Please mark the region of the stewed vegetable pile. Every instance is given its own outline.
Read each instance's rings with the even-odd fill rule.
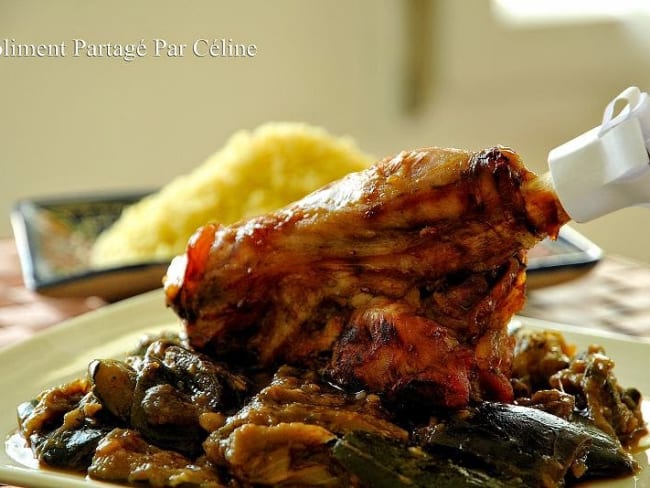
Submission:
[[[128,483],[142,482],[154,486],[212,487],[293,486],[365,486],[369,487],[432,486],[562,486],[566,481],[627,475],[639,469],[626,448],[635,444],[646,432],[640,409],[641,397],[637,390],[621,388],[613,374],[613,363],[598,346],[576,355],[559,334],[548,332],[519,332],[514,356],[512,385],[517,397],[513,404],[480,401],[460,410],[445,410],[382,397],[362,391],[350,393],[328,384],[318,372],[286,366],[270,369],[229,367],[189,348],[179,337],[167,336],[145,340],[139,350],[122,361],[109,359],[92,361],[87,376],[46,391],[18,408],[20,430],[41,464],[88,473],[91,478]]]

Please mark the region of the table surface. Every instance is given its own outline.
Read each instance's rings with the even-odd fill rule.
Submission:
[[[528,293],[527,303],[521,315],[641,337],[650,338],[650,267],[617,256],[606,256],[592,271],[574,280],[562,284],[533,290]],[[0,347],[28,338],[39,331],[68,318],[102,306],[106,303],[97,297],[64,299],[44,297],[26,289],[22,280],[18,256],[12,239],[0,239]]]

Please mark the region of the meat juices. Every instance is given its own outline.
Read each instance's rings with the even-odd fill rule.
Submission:
[[[478,398],[509,402],[513,395],[510,381],[513,341],[507,333],[507,322],[524,304],[526,250],[548,235],[554,236],[569,219],[546,180],[527,170],[516,153],[509,148],[495,147],[476,153],[452,149],[428,148],[401,153],[359,173],[353,173],[280,210],[226,227],[215,224],[204,225],[190,240],[185,255],[174,260],[165,279],[166,301],[182,319],[192,346],[221,360],[263,366],[287,364],[321,370],[331,381],[348,389],[364,389],[381,394],[386,400],[459,408]]]

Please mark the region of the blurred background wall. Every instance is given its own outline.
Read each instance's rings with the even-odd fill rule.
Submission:
[[[492,0],[357,0],[352,2],[274,1],[117,2],[0,0],[0,38],[21,43],[67,43],[68,52],[75,37],[91,43],[147,43],[149,55],[128,62],[116,57],[19,57],[0,56],[0,175],[0,236],[10,236],[9,214],[12,203],[20,198],[158,187],[195,166],[220,147],[232,132],[273,120],[297,120],[323,126],[336,135],[351,134],[364,150],[380,157],[414,146],[434,145],[473,148],[499,144],[513,146],[536,171],[545,171],[547,151],[600,123],[604,105],[629,84],[650,90],[650,10],[640,3],[611,15],[569,17],[553,14],[552,2],[536,1],[551,8],[549,19],[509,17]],[[589,224],[574,226],[606,250],[650,262],[650,211],[628,208]],[[187,51],[183,57],[152,56],[153,39],[191,45],[196,39],[225,39],[257,46],[256,56],[244,58],[197,57]],[[586,8],[599,2],[579,2]]]

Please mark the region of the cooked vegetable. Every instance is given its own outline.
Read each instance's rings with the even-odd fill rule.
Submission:
[[[524,486],[541,486],[545,487],[562,486],[569,470],[578,477],[593,468],[597,476],[615,476],[634,473],[638,467],[630,455],[620,448],[618,441],[592,428],[587,429],[580,424],[572,423],[537,409],[512,405],[484,402],[473,408],[461,412],[442,422],[421,430],[418,437],[423,447],[432,452],[444,452],[468,465],[478,467],[506,478],[523,481]]]
[[[107,359],[105,360],[96,360],[90,363],[89,368],[89,374],[94,386],[93,391],[104,407],[114,415],[127,423],[130,418],[131,409],[136,382],[136,373],[131,367],[120,361]]]
[[[549,381],[552,387],[571,393],[576,399],[576,410],[592,422],[602,431],[612,436],[618,437],[623,445],[634,445],[647,431],[641,412],[641,394],[634,388],[625,389],[619,385],[613,371],[614,363],[600,346],[591,346],[586,352],[576,355],[571,361],[569,367],[558,372],[551,377]]]
[[[482,472],[456,464],[444,457],[433,456],[417,448],[408,448],[405,444],[375,434],[364,432],[354,432],[346,435],[333,446],[333,456],[367,486],[374,488],[446,488],[471,487],[494,488],[519,487],[525,485],[515,480],[500,480]]]
[[[115,425],[113,417],[104,414],[96,398],[88,390],[88,383],[82,379],[74,381],[46,391],[35,401],[22,404],[18,407],[19,421],[22,433],[38,460],[50,466],[81,471],[86,469],[90,463],[98,443]]]
[[[568,355],[560,335],[536,332],[517,345],[515,385],[518,405],[478,402],[462,410],[428,409],[420,404],[415,412],[364,391],[347,392],[328,383],[322,373],[281,365],[271,378],[271,370],[248,369],[243,376],[231,367],[182,346],[177,337],[148,341],[145,349],[124,361],[96,360],[89,367],[88,379],[81,379],[44,391],[37,399],[18,406],[20,429],[39,461],[49,466],[88,472],[91,478],[161,487],[209,488],[267,486],[290,487],[305,486],[367,488],[397,487],[558,487],[572,481],[632,474],[639,468],[616,436],[631,444],[644,432],[639,393],[619,386],[612,372],[613,363],[598,347],[576,356]]]
[[[380,398],[375,395],[363,393],[357,395],[347,393],[324,382],[315,373],[286,366],[282,366],[276,373],[270,383],[249,401],[240,411],[229,417],[223,427],[212,433],[204,446],[207,454],[211,456],[216,443],[230,434],[237,428],[245,424],[268,425],[298,422],[319,425],[336,434],[342,435],[354,431],[370,431],[404,441],[408,438],[408,432],[390,421],[390,415],[382,406]],[[219,455],[215,453],[213,459],[218,460]]]
[[[590,445],[585,463],[587,469],[581,478],[599,478],[629,475],[635,472],[640,468],[629,452],[625,451],[623,447],[617,438],[604,432],[592,424],[588,421],[577,421],[571,424],[588,434],[590,439]]]
[[[213,463],[227,467],[238,478],[248,482],[275,486],[285,484],[293,486],[340,486],[345,484],[348,476],[330,456],[330,444],[343,434],[355,431],[364,431],[376,433],[403,441],[408,438],[408,432],[391,422],[378,397],[364,394],[353,395],[323,383],[315,373],[284,366],[279,369],[270,383],[249,401],[239,412],[228,418],[224,425],[210,434],[203,446],[207,458]]]
[[[91,465],[88,469],[89,475],[94,478],[103,480],[133,483],[145,483],[157,487],[212,488],[218,488],[223,486],[219,481],[217,474],[208,466],[194,463],[189,459],[173,451],[159,449],[143,440],[135,431],[123,429],[114,429],[99,444]]]
[[[223,455],[229,470],[238,479],[250,484],[280,487],[314,486],[334,488],[347,485],[349,475],[337,464],[333,462],[329,455],[329,444],[337,438],[332,432],[320,426],[298,422],[269,425],[246,424],[238,428],[229,436],[221,442]]]
[[[57,387],[50,388],[40,393],[36,399],[18,406],[18,416],[20,432],[28,442],[32,439],[52,430],[61,424],[66,413],[74,409],[89,391],[89,383],[84,379],[78,379]]]
[[[516,331],[516,344],[513,357],[512,376],[515,392],[522,396],[529,396],[533,391],[546,389],[550,388],[549,379],[555,373],[568,367],[572,356],[575,352],[573,347],[569,346],[560,333],[549,331],[534,331],[522,329]]]
[[[137,429],[144,438],[160,447],[174,450],[190,456],[198,455],[201,451],[201,444],[207,434],[201,424],[201,416],[206,413],[220,413],[239,406],[249,386],[247,380],[241,376],[233,374],[223,367],[206,357],[179,346],[174,341],[160,340],[150,344],[141,360],[131,361],[132,367],[123,362],[112,360],[96,360],[90,364],[89,373],[93,386],[93,390],[104,407],[128,426]]]
[[[93,427],[84,422],[75,428],[60,427],[45,437],[44,442],[36,448],[39,455],[39,460],[50,466],[81,471],[88,467],[94,455],[97,445],[111,429],[110,427]]]

